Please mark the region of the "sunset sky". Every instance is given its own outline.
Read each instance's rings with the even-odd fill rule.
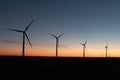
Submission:
[[[55,38],[54,38],[48,33],[52,33],[57,36],[58,35],[62,33],[64,33],[64,34],[59,40],[60,45],[59,46],[59,56],[67,56],[80,57],[82,56],[83,46],[79,43],[84,43],[87,39],[86,50],[86,56],[89,57],[105,57],[105,46],[107,42],[108,44],[108,56],[111,57],[120,57],[120,0],[0,0],[0,55],[17,55],[21,56],[22,54],[22,33],[13,32],[5,29],[8,28],[23,30],[24,30],[33,18],[34,22],[30,27],[26,33],[27,33],[32,44],[32,48],[28,45],[28,41],[26,39],[25,55],[28,56],[55,56]]]

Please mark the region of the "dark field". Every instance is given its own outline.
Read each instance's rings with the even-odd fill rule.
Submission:
[[[57,57],[59,58],[53,57],[28,57],[12,56],[1,56],[0,59],[0,71],[15,71],[30,72],[28,71],[33,72],[31,71],[36,72],[67,72],[71,71],[76,72],[105,72],[120,71],[120,58],[87,58],[65,57]]]

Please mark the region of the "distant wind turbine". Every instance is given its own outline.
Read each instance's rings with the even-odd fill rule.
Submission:
[[[25,29],[26,30],[19,30],[7,28],[7,30],[9,30],[17,32],[23,33],[23,42],[22,53],[23,58],[25,54],[25,37],[26,37],[28,41],[30,46],[32,46],[30,41],[26,33],[26,32],[33,22],[33,19],[29,24]]]
[[[58,36],[56,36],[50,33],[50,35],[52,35],[56,40],[56,57],[58,57],[58,51],[59,43],[59,39],[63,34],[63,33]]]
[[[106,51],[105,49],[106,57],[107,59],[107,53],[108,49],[108,45],[107,43],[105,47]]]
[[[79,43],[83,46],[83,57],[85,57],[85,52],[87,40],[83,43]]]

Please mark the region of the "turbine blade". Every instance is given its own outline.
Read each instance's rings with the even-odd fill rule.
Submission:
[[[87,40],[86,40],[84,44],[88,43],[87,42]]]
[[[87,52],[87,48],[85,44],[85,49]]]
[[[33,19],[26,28],[25,31],[27,31],[27,30],[34,21]]]
[[[60,38],[63,34],[63,33],[59,35],[58,38]]]
[[[79,44],[84,45],[82,43]]]
[[[59,38],[57,43],[58,45],[58,49],[59,47]]]
[[[32,45],[26,33],[25,34],[25,35],[28,41],[30,46],[32,47]]]
[[[7,28],[7,30],[9,30],[18,32],[22,32],[24,31],[18,30]]]
[[[58,38],[56,36],[50,33],[50,35],[51,35],[56,38]]]

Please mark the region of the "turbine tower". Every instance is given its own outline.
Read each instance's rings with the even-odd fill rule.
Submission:
[[[9,30],[21,33],[23,34],[23,42],[22,53],[23,58],[25,54],[25,37],[26,37],[28,41],[30,46],[32,46],[30,41],[26,33],[26,32],[33,22],[33,19],[29,24],[25,29],[26,30],[19,30],[7,28],[7,30]]]
[[[83,43],[79,43],[83,46],[83,57],[85,57],[85,52],[87,40]]]
[[[56,40],[56,57],[58,57],[58,51],[59,43],[59,39],[63,34],[63,33],[58,36],[56,36],[50,33],[50,35],[52,35]]]
[[[105,47],[106,51],[105,49],[106,57],[107,59],[107,53],[108,49],[108,45],[107,43]]]

